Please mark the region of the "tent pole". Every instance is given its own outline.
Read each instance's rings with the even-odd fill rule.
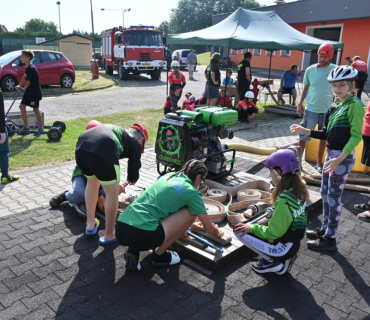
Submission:
[[[230,63],[229,59],[230,55],[230,48],[227,48],[227,62],[226,69],[226,73],[225,77],[226,76],[225,84],[224,88],[225,86],[225,95],[223,107],[225,107],[226,101],[226,95],[227,91],[226,89],[228,82],[229,84],[228,71],[229,66],[230,68]],[[221,79],[220,80],[221,82]]]
[[[270,73],[271,69],[272,55],[272,51],[270,51],[270,60],[269,69],[268,80],[270,80]]]
[[[340,50],[340,52],[339,65],[343,64],[341,62],[342,59],[342,56],[344,45],[343,46]]]
[[[168,67],[167,65],[166,72],[167,76],[166,87],[166,99],[168,95],[168,75],[169,75],[168,71]]]

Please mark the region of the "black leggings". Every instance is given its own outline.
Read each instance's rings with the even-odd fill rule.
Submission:
[[[160,223],[155,231],[149,231],[141,229],[134,227],[122,222],[118,221],[116,224],[115,232],[117,241],[122,245],[129,247],[129,252],[133,252],[146,251],[153,249],[159,246],[164,242],[165,238],[165,233],[162,224]]]

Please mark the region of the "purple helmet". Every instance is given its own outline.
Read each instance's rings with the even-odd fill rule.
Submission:
[[[289,172],[294,173],[300,169],[300,166],[298,158],[295,152],[291,150],[287,149],[283,149],[285,150],[279,150],[271,154],[266,161],[266,163],[265,167],[271,170],[275,168],[275,167],[279,167],[281,169],[282,173],[282,174],[291,173]]]

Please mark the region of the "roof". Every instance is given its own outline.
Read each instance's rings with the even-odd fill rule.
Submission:
[[[0,30],[4,32],[8,32],[7,27],[6,29],[5,25],[0,24]]]
[[[92,39],[78,34],[70,34],[68,35],[52,39],[42,42],[38,43],[38,45],[43,45],[43,44],[51,42],[60,40],[61,39],[70,38],[68,37],[76,36],[92,41]]]
[[[300,32],[283,21],[274,11],[260,12],[240,8],[217,24],[205,29],[181,34],[171,35],[167,36],[167,43],[174,45],[202,45],[217,46],[231,48],[249,48],[271,50],[313,50],[318,49],[321,44],[327,41],[309,36]],[[335,48],[339,48],[343,47],[343,43],[331,41]]]

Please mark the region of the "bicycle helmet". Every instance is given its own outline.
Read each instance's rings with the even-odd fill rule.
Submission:
[[[324,42],[326,43],[321,44],[317,52],[317,55],[321,55],[319,54],[325,55],[329,55],[330,61],[332,58],[334,53],[334,49],[333,45],[329,42]]]
[[[285,150],[279,150],[271,154],[266,161],[265,167],[271,170],[278,166],[281,170],[283,175],[287,173],[291,173],[294,174],[298,172],[300,168],[300,166],[298,158],[295,152],[291,150],[287,149],[283,149]]]
[[[247,91],[245,94],[245,98],[249,98],[254,99],[254,93],[251,91]]]
[[[180,67],[180,65],[178,61],[172,61],[171,66],[172,67]]]
[[[328,82],[332,83],[333,82],[346,80],[344,81],[351,81],[355,80],[358,74],[357,70],[351,66],[345,65],[341,65],[343,66],[338,66],[333,69],[332,69],[327,78]]]

